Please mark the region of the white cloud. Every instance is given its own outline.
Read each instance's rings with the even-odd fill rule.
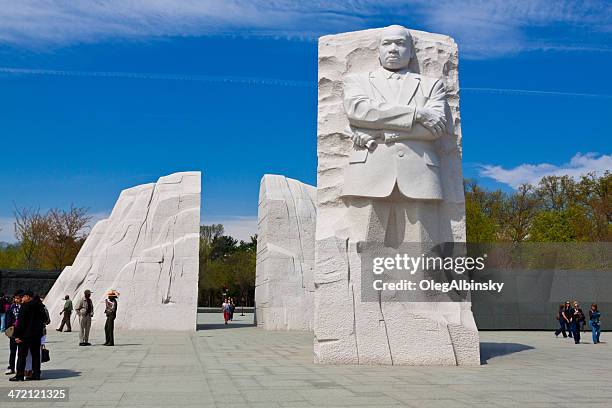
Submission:
[[[609,35],[612,31],[612,6],[605,0],[584,1],[580,0],[441,0],[434,2],[422,0],[360,0],[344,1],[322,0],[307,2],[292,0],[107,0],[100,1],[82,0],[63,1],[48,0],[0,0],[0,42],[44,48],[50,44],[61,45],[115,38],[143,38],[161,36],[245,35],[314,38],[322,34],[365,28],[394,21],[456,36],[464,56],[492,56],[532,49],[598,50],[610,52]],[[589,33],[598,33],[607,36],[594,44],[577,43],[573,36],[556,40],[553,34],[544,32],[555,23],[574,28],[580,33],[578,40],[586,38],[590,41]],[[527,30],[533,38],[527,38]]]
[[[535,185],[545,176],[561,176],[566,175],[577,178],[590,172],[601,174],[607,170],[612,172],[612,155],[598,155],[595,153],[589,153],[585,154],[577,153],[569,162],[558,166],[549,163],[533,164],[522,164],[514,168],[506,169],[500,166],[490,165],[480,165],[479,176],[490,178],[510,186],[515,189],[522,184],[527,183]]]
[[[425,8],[423,15],[427,26],[456,37],[461,51],[471,57],[488,57],[535,49],[546,50],[556,49],[568,51],[573,50],[612,51],[607,40],[603,42],[603,46],[580,43],[591,33],[605,33],[611,29],[612,8],[608,1],[538,0],[492,0],[488,1],[474,0],[443,0],[434,6]],[[579,35],[562,34],[545,32],[555,25],[565,27],[559,31],[564,33],[571,32],[572,27]]]
[[[221,224],[224,226],[224,234],[229,235],[239,240],[249,241],[251,236],[257,234],[257,216],[221,216],[209,217],[203,216],[201,222],[202,225]]]

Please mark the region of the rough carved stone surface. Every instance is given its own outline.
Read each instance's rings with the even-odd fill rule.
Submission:
[[[342,196],[348,164],[366,160],[355,156],[353,136],[347,115],[346,91],[367,83],[367,75],[380,68],[378,53],[380,29],[326,36],[319,39],[317,219],[315,251],[315,296],[314,349],[316,362],[338,364],[469,365],[479,365],[479,338],[469,302],[410,303],[361,301],[361,259],[357,251],[358,240],[352,239],[351,225],[346,225],[347,214],[355,208],[361,211],[353,220],[366,226],[372,224],[372,210],[368,213],[361,210],[369,205],[361,196],[361,204],[355,205]],[[414,210],[416,238],[425,235],[422,231],[429,232],[428,238],[434,242],[465,242],[465,215],[461,165],[461,134],[459,110],[458,57],[456,43],[448,36],[411,30],[416,55],[412,58],[408,72],[422,75],[421,86],[430,89],[437,78],[442,78],[445,87],[449,121],[447,134],[431,142],[437,159],[433,164],[426,154],[420,153],[428,166],[435,166],[443,195],[435,190],[429,198],[437,201],[412,201],[401,201],[407,213]],[[434,233],[423,226],[428,223],[435,226]],[[352,79],[352,88],[346,86],[347,75]],[[417,180],[410,188],[418,191],[419,185]],[[353,190],[364,191],[364,186],[357,185]],[[399,147],[391,143],[382,150]],[[403,152],[398,151],[396,157],[403,157]],[[352,195],[364,196],[361,192]]]
[[[255,296],[257,325],[268,330],[312,330],[314,312],[313,307],[314,288],[313,283],[314,249],[314,234],[316,219],[315,199],[316,195],[316,188],[298,181],[278,175],[266,175],[261,179],[258,215],[258,234]]]
[[[105,322],[104,307],[105,292],[113,288],[120,292],[117,317],[115,323],[116,329],[148,329],[192,331],[196,328],[201,177],[199,172],[183,172],[161,177],[157,182],[138,186],[122,191],[109,218],[96,223],[79,253],[73,265],[65,268],[45,299],[53,324],[58,325],[65,295],[69,295],[75,301],[82,296],[85,289],[91,289],[94,307],[93,328],[103,328]],[[72,320],[77,319],[74,312]]]

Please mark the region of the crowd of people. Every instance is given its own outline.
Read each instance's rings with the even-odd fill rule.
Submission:
[[[41,380],[41,362],[47,361],[43,356],[49,357],[45,346],[46,336],[46,326],[51,323],[49,312],[43,302],[44,299],[31,291],[17,290],[12,298],[1,297],[2,325],[2,330],[9,339],[9,362],[6,373],[13,376],[8,381]],[[92,346],[89,342],[89,335],[94,309],[90,290],[85,290],[82,298],[78,300],[74,307],[68,294],[64,298],[64,304],[61,312],[62,318],[61,324],[56,330],[60,332],[66,327],[66,332],[72,332],[71,321],[72,312],[75,311],[79,320],[79,346]],[[105,328],[105,346],[114,346],[114,323],[117,313],[117,300],[119,293],[113,289],[106,293],[105,306],[106,323]]]
[[[45,352],[46,327],[51,321],[48,310],[43,302],[43,298],[30,291],[17,290],[12,298],[0,296],[1,331],[9,337],[10,346],[9,363],[6,374],[15,376],[8,379],[12,381],[41,380],[41,355]],[[68,294],[64,298],[61,324],[56,330],[60,332],[66,327],[66,332],[72,332],[71,319],[73,311],[77,313],[79,324],[79,346],[91,346],[89,336],[94,309],[90,290],[86,290],[74,306]],[[586,328],[587,319],[578,302],[567,301],[559,306],[557,317],[559,325],[554,334],[557,338],[561,333],[564,338],[572,338],[576,344],[580,343],[580,332]],[[114,346],[114,324],[117,314],[117,300],[119,293],[113,289],[106,293],[105,306],[106,321],[105,326],[105,346]],[[588,323],[591,329],[593,344],[600,344],[601,324],[601,314],[596,303],[592,304],[588,314]],[[225,324],[232,321],[236,306],[233,298],[229,297],[223,299],[222,308]]]
[[[49,312],[43,303],[43,299],[31,291],[17,290],[14,295],[13,302],[6,308],[5,321],[5,333],[9,338],[9,365],[6,374],[15,374],[9,381],[40,380],[41,368],[41,350],[45,347],[46,333],[46,327],[50,322]]]
[[[559,327],[555,331],[555,336],[562,334],[564,338],[572,338],[576,344],[580,344],[580,330],[586,328],[586,316],[580,307],[579,302],[575,301],[572,303],[567,300],[564,304],[560,304],[556,318],[559,323]],[[601,323],[601,313],[599,312],[597,304],[592,304],[589,311],[589,325],[591,329],[593,345],[600,343]]]

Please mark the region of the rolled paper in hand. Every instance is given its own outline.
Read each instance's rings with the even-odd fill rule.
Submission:
[[[371,151],[375,149],[377,145],[377,142],[374,140],[369,140],[365,145],[367,149]]]

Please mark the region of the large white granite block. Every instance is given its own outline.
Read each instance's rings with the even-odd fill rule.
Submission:
[[[390,249],[406,243],[422,243],[433,245],[445,242],[465,242],[465,215],[461,165],[461,134],[459,106],[458,59],[457,45],[449,36],[410,30],[408,35],[402,26],[324,36],[319,39],[318,116],[317,140],[318,144],[317,217],[315,252],[315,293],[314,350],[316,362],[336,364],[467,365],[479,365],[479,338],[469,302],[429,302],[365,301],[361,294],[362,260],[357,247],[362,243],[373,242]]]
[[[102,329],[105,323],[104,306],[105,293],[111,288],[119,291],[117,318],[114,325],[118,329],[149,329],[194,331],[196,327],[198,280],[201,172],[181,172],[162,177],[155,183],[141,185],[122,191],[109,218],[96,223],[72,265],[64,269],[45,299],[53,324],[58,324],[64,296],[68,295],[75,301],[82,297],[85,289],[91,290],[94,307],[93,329]],[[78,319],[73,312],[73,320]]]
[[[270,330],[312,330],[313,320],[313,297],[314,233],[316,218],[315,202],[316,188],[298,181],[278,175],[264,175],[261,181],[258,214],[258,232],[255,297],[257,326]]]

